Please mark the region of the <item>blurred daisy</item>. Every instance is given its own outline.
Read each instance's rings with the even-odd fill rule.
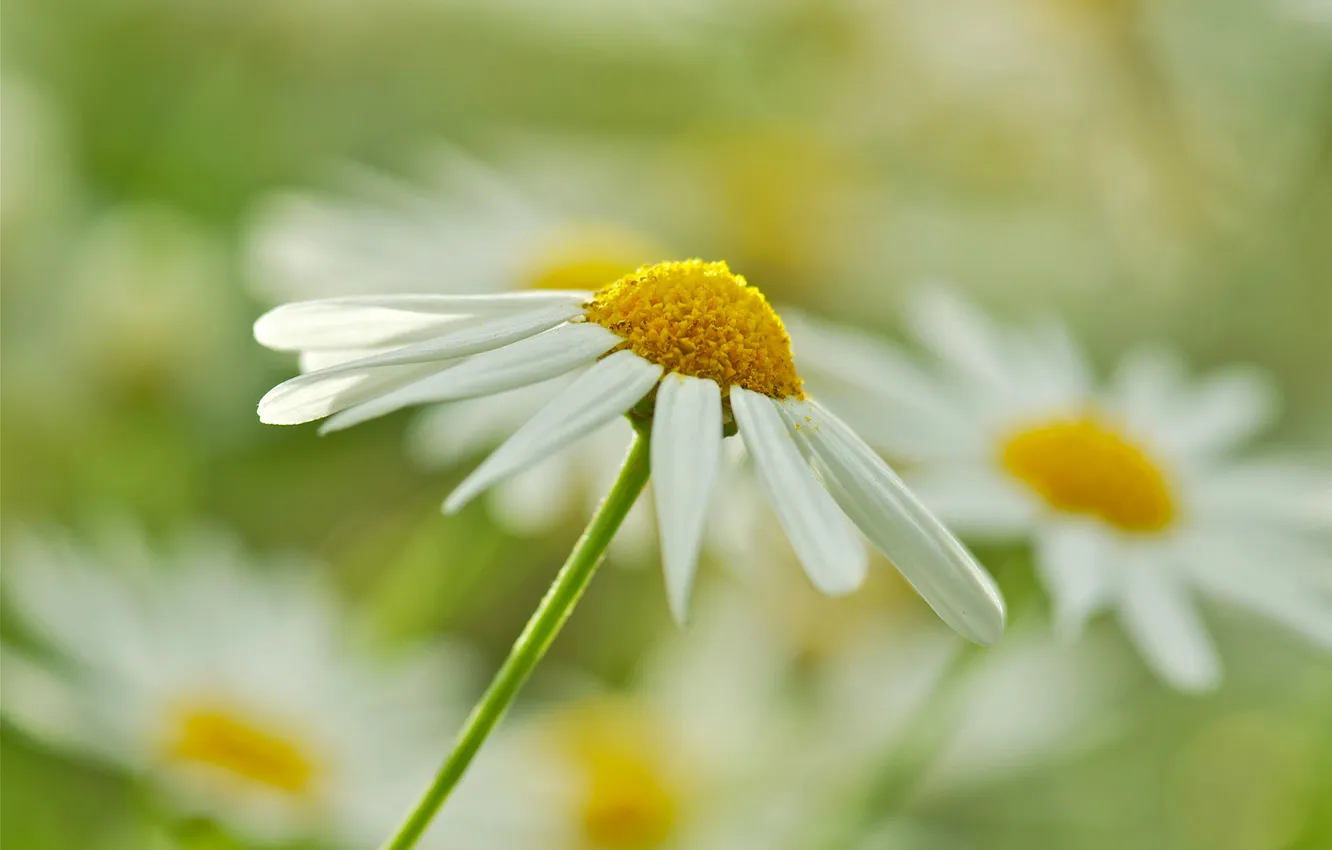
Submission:
[[[784,691],[789,671],[781,633],[774,633],[738,595],[726,590],[706,595],[699,603],[694,629],[678,633],[647,656],[630,686],[618,692],[580,686],[576,694],[519,708],[512,726],[493,740],[423,846],[430,848],[548,848],[552,850],[619,850],[713,848],[768,850],[790,845],[796,826],[812,814],[786,772],[775,768],[792,760],[788,744],[796,736],[800,721]]]
[[[333,427],[354,424],[408,405],[491,395],[576,372],[577,376],[459,485],[444,504],[450,514],[492,485],[626,413],[652,426],[651,453],[656,508],[670,606],[678,619],[684,616],[726,433],[739,432],[781,525],[812,582],[826,594],[848,593],[862,582],[868,562],[856,526],[898,567],[941,617],[970,639],[991,644],[1003,632],[1003,604],[992,581],[958,542],[913,498],[886,464],[849,428],[805,395],[785,329],[762,295],[723,264],[691,260],[644,267],[596,291],[532,292],[485,296],[392,295],[333,299],[284,305],[258,319],[255,337],[269,348],[343,358],[336,365],[302,375],[272,389],[258,404],[262,422],[290,425],[330,416]]]
[[[270,842],[317,837],[341,846],[367,843],[368,807],[380,806],[378,787],[406,771],[419,778],[419,751],[440,746],[455,700],[465,699],[456,660],[410,655],[385,660],[349,651],[337,603],[307,575],[281,568],[261,577],[228,540],[195,534],[168,552],[153,552],[140,534],[125,529],[97,551],[83,550],[64,540],[28,538],[10,551],[5,570],[7,597],[31,635],[50,651],[38,660],[6,647],[3,666],[3,719],[24,732],[64,751],[114,764],[151,781],[180,815],[212,818],[252,840]]]
[[[1114,607],[1126,631],[1161,678],[1184,690],[1204,690],[1219,682],[1219,663],[1194,601],[1195,591],[1252,609],[1328,646],[1332,646],[1332,585],[1327,572],[1329,539],[1324,534],[1331,476],[1302,462],[1234,458],[1233,452],[1273,417],[1275,397],[1265,377],[1236,368],[1194,381],[1175,357],[1159,351],[1141,351],[1124,358],[1106,392],[1097,392],[1083,356],[1060,324],[1049,323],[1020,331],[997,327],[975,309],[943,292],[928,292],[910,310],[915,332],[939,359],[937,368],[922,370],[892,350],[865,339],[849,343],[808,323],[800,331],[802,364],[824,366],[831,403],[854,421],[880,422],[871,438],[884,449],[914,462],[910,479],[923,501],[964,534],[980,538],[1033,540],[1037,570],[1053,597],[1057,629],[1075,635],[1092,612]],[[863,368],[854,373],[843,366],[851,352]]]
[[[983,790],[991,795],[1001,786],[1065,764],[1113,739],[1117,728],[1110,709],[1121,671],[1103,645],[1054,643],[1022,627],[1012,629],[1001,646],[990,652],[969,656],[952,636],[936,628],[910,629],[881,621],[859,631],[827,659],[816,681],[814,718],[800,741],[808,783],[823,810],[834,815],[818,822],[821,827],[862,836],[840,846],[864,848],[973,846],[957,844],[961,824],[948,818],[951,804]],[[1039,828],[1025,811],[1023,828]],[[828,846],[811,840],[800,846]]]
[[[517,154],[503,176],[454,151],[441,150],[421,168],[424,188],[360,169],[345,174],[346,191],[341,197],[292,192],[269,199],[253,216],[248,237],[249,273],[263,294],[276,301],[395,292],[452,294],[594,289],[672,253],[650,235],[650,213],[606,200],[624,197],[619,171],[609,156],[598,157],[596,166],[548,146],[541,157]],[[617,420],[497,486],[488,499],[493,516],[510,530],[522,534],[543,533],[576,515],[580,520],[596,507],[632,435],[626,423]],[[523,389],[430,408],[414,423],[408,443],[412,456],[428,467],[454,466],[494,447],[569,382],[562,376]],[[651,512],[642,504],[629,516],[620,540],[636,549],[651,544]],[[312,350],[303,354],[303,371],[328,365],[330,354]]]

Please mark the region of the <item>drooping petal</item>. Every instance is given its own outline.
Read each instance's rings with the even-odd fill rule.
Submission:
[[[368,348],[405,344],[431,338],[436,332],[465,317],[498,317],[530,312],[539,308],[582,304],[590,295],[583,292],[531,291],[496,295],[388,295],[342,297],[285,304],[267,312],[254,323],[254,336],[259,343],[271,349],[285,351]]]
[[[455,513],[477,495],[498,481],[536,461],[630,409],[649,392],[661,377],[662,368],[628,351],[620,351],[605,358],[590,368],[535,415],[464,480],[444,502],[445,513]]]
[[[1148,664],[1170,685],[1187,692],[1202,692],[1214,688],[1220,681],[1220,666],[1215,649],[1192,599],[1170,564],[1126,555],[1117,566],[1125,572],[1119,615],[1126,632],[1138,647]]]
[[[883,552],[943,620],[968,639],[981,644],[993,644],[1002,636],[1005,618],[1004,602],[994,581],[955,537],[915,498],[888,465],[846,425],[824,409],[812,403],[790,400],[778,405],[794,433],[818,463],[833,496],[874,546]]]
[[[807,574],[818,589],[826,594],[844,594],[859,588],[867,572],[867,557],[851,526],[837,504],[815,477],[788,431],[777,403],[763,395],[732,385],[730,399],[740,434],[754,460],[776,514]]]
[[[657,394],[651,441],[652,476],[668,599],[671,611],[678,623],[685,619],[711,494],[717,478],[722,441],[722,411],[720,390],[715,381],[670,373],[663,380]]]
[[[295,425],[319,419],[353,406],[360,404],[414,382],[436,370],[448,365],[448,361],[441,363],[346,370],[339,368],[308,373],[289,380],[270,390],[259,402],[258,415],[261,423],[277,425]]]
[[[563,325],[492,351],[483,352],[443,371],[432,374],[417,382],[340,413],[328,420],[320,432],[337,431],[411,405],[458,400],[500,393],[554,378],[587,364],[622,341],[616,334],[593,322]]]
[[[1109,601],[1112,591],[1111,572],[1116,566],[1107,562],[1108,557],[1105,531],[1093,522],[1068,521],[1038,532],[1036,539],[1035,566],[1053,602],[1055,631],[1067,639],[1079,638],[1087,618],[1100,607]]]

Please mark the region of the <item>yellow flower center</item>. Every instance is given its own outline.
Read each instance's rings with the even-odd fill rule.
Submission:
[[[776,398],[803,397],[802,383],[793,363],[790,340],[783,324],[761,293],[721,262],[690,260],[643,267],[597,292],[586,311],[587,319],[608,328],[626,340],[624,346],[671,372],[712,379],[726,392],[732,384]]]
[[[581,780],[576,817],[588,846],[602,850],[648,850],[663,845],[674,834],[679,820],[680,785],[671,773],[654,725],[640,710],[615,700],[600,700],[574,707],[561,717],[554,730],[557,747],[573,765]]]
[[[298,796],[309,793],[316,783],[320,772],[316,761],[301,743],[230,707],[201,703],[181,706],[173,714],[166,752],[175,761],[217,768],[249,781]]]
[[[650,239],[634,231],[611,225],[582,224],[558,230],[539,248],[526,276],[527,287],[531,289],[560,290],[598,290],[647,263],[667,254]]]
[[[1168,527],[1176,516],[1176,505],[1164,473],[1141,448],[1090,416],[1045,424],[1016,433],[1003,444],[1000,458],[1005,469],[1037,491],[1052,507],[1063,512],[1090,515],[1128,532],[1156,532]]]

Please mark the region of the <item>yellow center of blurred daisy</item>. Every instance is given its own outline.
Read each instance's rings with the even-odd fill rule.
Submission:
[[[295,795],[307,794],[316,783],[319,771],[315,760],[303,746],[292,738],[232,708],[199,704],[182,706],[174,712],[166,753],[175,761],[217,768],[249,781]]]
[[[626,340],[624,346],[671,372],[715,380],[725,393],[732,384],[778,399],[803,396],[802,384],[793,362],[790,339],[782,323],[761,293],[731,272],[725,263],[690,260],[643,267],[597,292],[586,311],[588,320],[606,327]]]
[[[668,769],[667,760],[650,719],[630,705],[614,700],[598,700],[571,708],[554,728],[557,745],[581,778],[581,793],[576,796],[576,817],[588,846],[600,850],[648,850],[664,845],[675,831],[679,817],[680,786]]]
[[[1051,506],[1060,511],[1093,516],[1127,532],[1156,532],[1168,527],[1176,516],[1176,506],[1164,473],[1141,448],[1093,418],[1085,417],[1040,425],[1017,433],[1003,444],[1001,455],[1003,468],[1038,492]]]
[[[581,224],[563,228],[549,235],[538,249],[526,275],[527,288],[549,290],[597,290],[633,271],[637,267],[667,254],[654,241],[634,231],[612,225]]]

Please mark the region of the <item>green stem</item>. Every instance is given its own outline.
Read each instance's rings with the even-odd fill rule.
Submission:
[[[463,726],[454,747],[425,794],[395,834],[380,850],[407,850],[415,844],[462,777],[469,764],[567,620],[603,558],[609,543],[647,482],[650,471],[647,428],[636,426],[636,435],[615,482],[489,686]]]

